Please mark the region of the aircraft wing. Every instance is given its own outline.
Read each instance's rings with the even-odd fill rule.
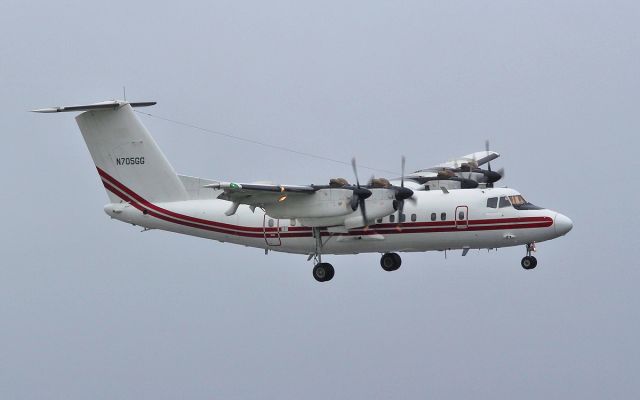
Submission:
[[[453,160],[449,161],[424,169],[415,172],[433,171],[442,170],[440,169],[458,168],[465,163],[474,162],[479,166],[480,166],[499,157],[499,153],[491,151],[481,151],[462,156]]]
[[[313,194],[319,189],[313,186],[295,185],[261,184],[250,183],[216,182],[203,187],[214,189],[218,189],[224,191],[217,198],[230,201],[235,203],[255,206],[264,204],[277,203],[290,196],[303,196]]]

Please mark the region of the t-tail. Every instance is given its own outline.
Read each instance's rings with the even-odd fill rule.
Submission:
[[[96,167],[107,190],[108,195],[112,203],[120,202],[122,198],[115,193],[126,193],[130,196],[134,194],[150,202],[166,202],[187,200],[188,196],[184,186],[174,170],[152,137],[134,112],[133,107],[151,106],[156,102],[132,103],[121,101],[107,101],[101,103],[85,105],[41,109],[32,111],[46,113],[81,111],[76,120]]]

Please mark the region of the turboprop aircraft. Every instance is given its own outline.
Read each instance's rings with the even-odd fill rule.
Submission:
[[[560,213],[532,205],[515,189],[493,187],[505,171],[493,171],[489,163],[500,155],[487,149],[451,161],[405,175],[403,156],[401,177],[396,179],[373,178],[365,185],[358,180],[355,158],[352,162],[355,185],[342,178],[330,179],[328,184],[298,185],[270,183],[243,183],[191,177],[177,174],[132,108],[150,106],[156,102],[138,103],[114,100],[93,104],[32,110],[40,113],[81,112],[76,120],[109,198],[104,210],[112,218],[147,229],[158,229],[263,249],[305,255],[313,262],[313,277],[320,282],[330,281],[334,275],[334,266],[321,260],[323,255],[355,254],[373,252],[382,254],[380,264],[385,271],[396,271],[401,265],[400,252],[443,251],[461,249],[463,257],[471,249],[488,249],[524,245],[526,253],[520,264],[525,269],[536,268],[535,243],[563,236],[572,229],[572,221]]]

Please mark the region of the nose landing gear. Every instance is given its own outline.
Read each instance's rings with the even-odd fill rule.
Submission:
[[[535,243],[530,243],[526,245],[526,256],[522,258],[521,262],[521,266],[526,270],[534,269],[537,265],[537,259],[533,256],[531,254],[535,249]]]

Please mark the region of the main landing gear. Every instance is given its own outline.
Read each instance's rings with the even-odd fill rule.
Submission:
[[[382,255],[380,262],[381,267],[386,271],[394,271],[398,269],[401,265],[402,261],[400,256],[396,253],[386,253]]]
[[[313,258],[314,264],[313,270],[312,270],[314,279],[319,282],[326,282],[331,280],[334,276],[335,272],[334,268],[330,263],[322,262],[322,250],[323,244],[320,229],[318,228],[313,228],[312,230],[315,241],[315,252],[309,255],[309,261]],[[396,253],[386,253],[381,256],[380,263],[381,267],[386,271],[395,271],[401,266],[402,262],[400,255]]]
[[[530,243],[526,245],[526,256],[522,258],[521,262],[521,266],[526,270],[534,269],[537,265],[537,259],[533,256],[531,254],[535,249],[535,243]]]
[[[319,282],[323,282],[330,281],[334,276],[335,270],[331,264],[322,262],[321,256],[322,250],[322,242],[321,233],[319,228],[313,228],[312,231],[316,242],[315,249],[315,253],[310,256],[310,259],[312,256],[314,260],[313,277]]]

